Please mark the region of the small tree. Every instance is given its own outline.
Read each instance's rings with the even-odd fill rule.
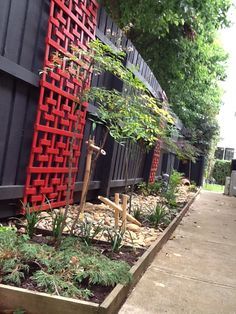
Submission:
[[[76,112],[84,101],[95,101],[98,105],[93,124],[94,128],[97,123],[102,123],[106,131],[103,140],[101,150],[105,144],[108,133],[118,142],[128,139],[132,141],[141,143],[143,147],[150,148],[156,143],[159,138],[168,138],[168,125],[173,125],[173,119],[170,114],[156,98],[154,98],[146,87],[138,78],[133,75],[132,71],[126,68],[124,64],[125,53],[119,50],[115,50],[97,40],[90,42],[88,51],[84,51],[77,47],[71,45],[71,51],[66,56],[62,56],[58,53],[53,55],[52,67],[45,70],[48,71],[57,71],[57,68],[62,68],[72,76],[81,81],[81,88],[76,98],[77,105],[74,112]],[[112,90],[108,90],[104,88],[96,87],[86,88],[91,71],[95,76],[107,72],[113,75],[123,82],[124,87],[122,91]],[[71,186],[72,180],[73,156],[73,146],[76,140],[77,131],[80,120],[79,114],[73,132],[70,146],[71,155],[69,160],[68,186],[64,218],[58,242],[60,242],[62,232],[64,228],[68,212]],[[100,154],[99,150],[93,158],[93,166],[90,174],[90,178],[96,162]],[[81,208],[80,207],[71,229],[72,234],[78,220]],[[88,191],[89,181],[85,190]],[[85,202],[87,192],[83,197]]]

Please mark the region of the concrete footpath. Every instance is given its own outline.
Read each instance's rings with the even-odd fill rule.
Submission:
[[[222,194],[218,193],[202,191],[180,224],[171,238],[156,257],[127,300],[118,314],[173,313],[236,314],[236,198],[223,196]]]

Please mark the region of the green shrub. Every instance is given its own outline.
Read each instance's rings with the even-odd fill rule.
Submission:
[[[198,188],[196,185],[197,184],[193,182],[192,181],[190,186],[189,184],[188,191],[191,192],[197,192]]]
[[[156,181],[153,183],[148,183],[143,182],[138,185],[138,191],[144,195],[145,196],[152,195],[157,196],[160,191],[162,187],[162,182],[160,181]]]
[[[165,191],[163,196],[164,196],[167,202],[170,207],[175,207],[177,206],[176,199],[176,194],[178,191],[178,187],[180,186],[183,175],[180,173],[174,170],[173,171],[170,177],[168,186],[167,191]]]
[[[225,178],[228,176],[230,176],[230,171],[231,163],[230,161],[222,160],[216,160],[215,163],[212,174],[212,176],[216,181],[215,183],[222,185],[226,184],[225,183]]]
[[[183,178],[183,174],[180,173],[174,170],[173,171],[170,177],[169,182],[168,189],[173,191],[176,192],[177,192],[178,187],[181,183],[181,181]]]

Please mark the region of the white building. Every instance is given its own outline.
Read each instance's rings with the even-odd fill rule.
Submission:
[[[228,154],[226,149],[234,150],[233,158],[236,158],[236,84],[235,86],[236,78],[236,48],[235,41],[231,38],[235,38],[236,32],[236,10],[234,7],[230,13],[230,18],[232,22],[232,26],[221,31],[220,38],[225,49],[229,54],[228,66],[227,73],[227,77],[226,81],[222,85],[225,92],[223,99],[223,105],[220,112],[219,116],[220,132],[220,140],[217,146],[223,148],[225,157]],[[234,0],[234,4],[236,4],[236,0]]]

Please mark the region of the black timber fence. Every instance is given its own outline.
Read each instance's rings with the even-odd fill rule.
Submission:
[[[50,0],[5,0],[0,2],[0,139],[0,217],[8,216],[14,214],[19,207],[19,201],[23,196],[29,158],[39,95],[39,71],[43,65],[45,42],[49,14]],[[114,189],[122,189],[128,185],[142,181],[146,178],[145,165],[148,155],[137,145],[130,143],[123,145],[117,143],[109,136],[106,146],[107,156],[99,158],[90,186],[90,196],[95,197],[99,192],[107,195]],[[122,35],[120,30],[103,9],[100,8],[96,35],[101,41],[116,48],[120,45],[127,50],[127,67],[133,65],[137,67],[135,73],[146,85],[154,96],[162,99],[162,90],[150,69],[130,41]],[[96,110],[96,104],[90,104],[87,119],[75,191],[75,201],[79,201],[79,194],[82,188],[82,184],[86,158],[86,142],[91,132],[92,125],[88,115]],[[104,74],[93,78],[92,82],[93,86],[104,86],[108,88],[117,88],[122,89],[120,82],[108,75]],[[95,132],[96,143],[100,143],[103,137],[103,127],[98,127]]]

